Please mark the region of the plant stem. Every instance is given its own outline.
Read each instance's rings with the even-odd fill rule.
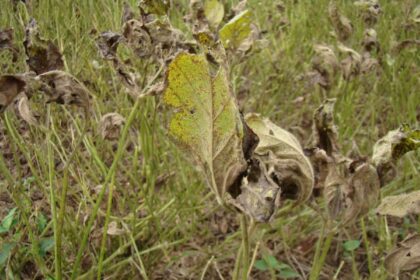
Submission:
[[[372,276],[374,272],[373,267],[373,262],[371,253],[369,249],[370,249],[369,241],[368,239],[366,227],[364,220],[364,218],[361,218],[360,222],[362,233],[363,239],[364,245],[365,243],[365,248],[367,256],[368,264],[369,275]]]
[[[242,274],[242,278],[243,280],[247,280],[248,269],[249,265],[249,238],[248,233],[247,218],[245,214],[241,214],[241,223],[242,237],[243,257]]]
[[[335,231],[331,230],[328,234],[324,242],[325,233],[328,227],[328,222],[324,222],[322,227],[315,254],[313,261],[313,266],[310,275],[310,280],[317,280],[324,264],[327,254],[331,245],[331,243],[335,233]]]

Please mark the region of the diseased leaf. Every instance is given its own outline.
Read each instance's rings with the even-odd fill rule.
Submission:
[[[219,36],[221,41],[223,45],[226,49],[231,49],[235,50],[239,49],[242,43],[251,36],[252,29],[251,28],[252,19],[251,16],[251,12],[248,10],[246,10],[236,16],[223,26],[219,32]]]
[[[7,29],[0,29],[0,51],[3,50],[8,50],[12,52],[13,58],[13,62],[16,62],[18,57],[19,51],[17,47],[15,46],[13,41],[14,39],[14,31],[11,27]]]
[[[329,5],[328,11],[329,13],[329,17],[334,27],[339,39],[345,41],[352,35],[353,31],[353,27],[350,20],[346,17],[341,14],[340,13],[336,5],[336,1],[331,1]]]
[[[121,129],[125,122],[125,120],[120,114],[116,113],[108,113],[103,116],[100,121],[99,126],[99,130],[101,135],[103,139],[110,140],[118,140],[120,135]]]
[[[204,55],[197,55],[181,53],[169,64],[167,75],[167,87],[164,93],[164,102],[175,110],[169,125],[169,133],[181,149],[187,154],[191,156],[204,172],[208,184],[215,193],[219,201],[224,194],[238,178],[240,174],[246,170],[247,166],[242,148],[242,144],[244,137],[244,128],[238,108],[231,92],[226,71],[223,67],[219,67],[216,73],[212,72],[211,66]]]
[[[377,33],[374,29],[370,28],[368,29],[366,29],[364,33],[364,37],[362,45],[363,45],[365,51],[370,52],[371,52],[374,50],[379,51],[380,49],[380,45],[377,38]]]
[[[347,55],[345,59],[341,61],[341,66],[344,80],[349,80],[359,75],[361,69],[362,57],[359,53],[352,49],[341,44],[338,44],[338,49],[343,53]]]
[[[64,68],[64,64],[61,53],[58,47],[49,40],[42,39],[39,34],[38,26],[37,26],[36,20],[32,19],[26,27],[26,35],[24,43],[25,50],[27,57],[26,61],[30,69],[38,74],[38,75],[49,71],[56,70],[61,70]]]
[[[416,234],[406,238],[406,239],[399,243],[399,245],[390,253],[386,256],[384,264],[385,264],[385,267],[389,273],[396,276],[402,272],[407,272],[414,271],[420,267],[420,235]]]
[[[2,75],[4,76],[0,76],[0,113],[3,112],[24,89],[25,88],[27,83],[22,75]]]
[[[312,67],[322,78],[322,80],[318,78],[319,82],[316,82],[324,88],[328,89],[331,85],[333,77],[338,71],[340,67],[336,56],[331,46],[323,45],[315,45],[314,48],[315,54],[312,60]]]
[[[204,7],[205,16],[210,24],[212,26],[216,28],[222,21],[224,16],[224,7],[223,3],[219,2],[219,0],[205,0]]]
[[[373,25],[378,21],[379,16],[381,12],[381,8],[378,2],[378,0],[360,0],[354,2],[355,6],[356,6],[360,8],[362,12],[362,16],[366,24]]]
[[[407,48],[414,47],[420,47],[420,40],[414,39],[408,39],[398,43],[394,48],[393,46],[393,53],[397,54],[401,52],[403,50]]]
[[[330,156],[338,151],[338,135],[337,128],[334,121],[334,110],[336,99],[326,99],[323,103],[319,108],[315,110],[314,117],[313,129],[314,139],[314,146],[319,148],[323,150]]]
[[[98,38],[97,37],[96,43],[101,55],[104,59],[111,60],[113,60],[117,58],[117,51],[119,44],[122,40],[123,39],[122,35],[114,32],[102,32]]]
[[[407,215],[412,214],[420,214],[420,191],[414,191],[414,192],[398,195],[392,196],[388,196],[382,199],[381,203],[376,210],[376,212],[382,215],[387,215],[399,217],[401,218]]]
[[[139,4],[140,8],[144,10],[147,14],[153,14],[161,16],[163,16],[167,14],[170,7],[170,1],[168,0],[140,0]]]
[[[121,20],[122,24],[123,24],[128,21],[135,18],[135,14],[132,10],[130,5],[126,2],[124,2],[123,5],[123,11]]]
[[[256,133],[260,141],[254,153],[265,166],[268,175],[276,184],[281,190],[282,197],[296,200],[296,205],[304,202],[311,196],[314,183],[314,174],[312,166],[308,158],[304,155],[302,147],[296,138],[289,132],[277,126],[267,119],[261,119],[258,115],[252,114],[246,117],[246,122],[251,129]]]
[[[49,96],[48,102],[54,102],[59,104],[68,105],[74,105],[86,108],[88,108],[90,104],[89,97],[89,92],[86,87],[73,76],[65,72],[56,70],[44,73],[38,76],[38,78],[42,83],[41,90]]]
[[[420,130],[413,130],[407,125],[403,125],[398,129],[388,132],[389,133],[376,142],[373,148],[372,163],[378,168],[391,164],[402,156],[406,153],[413,150],[420,148]]]
[[[29,104],[29,100],[27,96],[23,94],[20,98],[18,102],[18,110],[20,115],[28,124],[36,126],[38,123],[38,122],[30,108]]]

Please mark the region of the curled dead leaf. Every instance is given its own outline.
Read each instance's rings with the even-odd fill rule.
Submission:
[[[121,130],[125,122],[125,119],[120,114],[116,113],[108,113],[103,116],[102,117],[99,124],[99,130],[101,135],[103,139],[108,140],[117,140],[119,139]]]
[[[42,74],[37,77],[42,83],[40,90],[45,93],[49,96],[48,102],[54,102],[59,104],[68,105],[74,105],[82,107],[86,109],[90,106],[90,95],[88,89],[79,81],[73,76],[63,71],[56,70],[54,71],[50,71]]]
[[[372,52],[374,50],[379,51],[380,49],[380,45],[377,38],[377,33],[374,29],[370,28],[368,29],[366,29],[364,33],[364,38],[362,44],[364,48],[364,50],[368,52]]]
[[[13,101],[18,95],[19,93],[23,92],[23,91],[27,84],[23,76],[21,75],[4,75],[0,76],[0,113],[4,111]]]
[[[399,53],[403,50],[408,48],[415,47],[417,48],[420,47],[420,40],[414,39],[409,39],[398,43],[395,47],[393,47],[392,51],[394,54],[398,54]]]
[[[24,94],[22,94],[18,102],[18,110],[21,117],[29,124],[34,126],[38,124],[38,122],[29,106],[29,101],[28,97]]]
[[[410,214],[420,214],[420,191],[414,191],[414,192],[392,196],[388,196],[382,199],[381,203],[376,210],[377,213],[383,215],[387,215],[399,217],[401,218]]]
[[[388,272],[393,275],[396,276],[402,272],[408,272],[413,271],[420,268],[420,235],[416,234],[408,237],[398,244],[397,248],[396,248],[386,256],[384,264]]]
[[[355,6],[359,8],[360,9],[362,13],[362,17],[366,24],[373,25],[378,21],[379,16],[381,12],[381,8],[379,3],[378,0],[360,0],[354,2]]]
[[[314,174],[312,166],[309,160],[304,153],[300,144],[296,138],[289,132],[277,126],[267,119],[263,119],[254,113],[246,116],[246,122],[250,128],[254,131],[260,140],[254,152],[254,154],[264,165],[268,177],[281,189],[282,198],[286,198],[296,200],[296,205],[304,202],[311,196],[314,185]]]
[[[123,39],[122,35],[117,33],[108,31],[109,32],[104,32],[100,34],[100,36],[96,39],[96,43],[101,55],[104,59],[111,60],[113,60],[117,58],[117,51],[119,44]]]
[[[331,156],[339,150],[338,145],[338,135],[337,128],[334,121],[334,110],[336,99],[326,99],[320,107],[315,110],[314,115],[313,131],[314,137],[314,146],[319,148],[325,151],[328,156]]]
[[[336,33],[339,39],[345,41],[352,35],[353,31],[353,27],[351,22],[348,18],[341,14],[340,13],[338,9],[335,1],[331,1],[328,8],[329,17],[334,27]]]
[[[0,29],[0,51],[3,50],[8,50],[12,53],[13,57],[13,62],[17,62],[19,52],[18,48],[14,45],[14,31],[11,27],[6,29]]]
[[[319,45],[314,45],[314,49],[315,53],[314,57],[312,59],[312,68],[316,71],[322,76],[322,80],[318,79],[320,81],[319,84],[325,88],[329,88],[332,82],[334,76],[338,71],[340,66],[339,65],[338,60],[331,46],[323,45],[317,44]]]
[[[139,5],[140,8],[147,14],[152,14],[160,16],[165,16],[168,12],[170,7],[171,1],[167,0],[140,0]]]
[[[341,44],[338,44],[338,49],[347,56],[344,60],[341,61],[341,70],[342,68],[343,77],[345,80],[349,80],[359,75],[360,71],[361,71],[362,57],[359,53],[352,49]]]
[[[126,233],[126,230],[121,228],[118,228],[118,225],[116,221],[113,221],[108,224],[107,234],[111,236],[118,236],[122,235]]]
[[[37,22],[32,18],[26,27],[26,35],[24,43],[25,50],[27,57],[26,61],[30,69],[38,74],[38,75],[49,71],[56,70],[61,70],[64,68],[64,64],[61,53],[59,49],[52,41],[43,39],[40,37]]]

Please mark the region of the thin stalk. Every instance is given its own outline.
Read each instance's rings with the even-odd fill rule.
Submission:
[[[368,265],[369,275],[372,276],[374,272],[373,267],[373,261],[371,253],[369,249],[370,249],[369,241],[368,239],[366,227],[364,220],[364,218],[361,218],[360,222],[362,233],[363,241],[365,245],[366,254],[367,254]]]
[[[319,279],[319,276],[323,266],[334,236],[335,232],[334,230],[331,230],[326,237],[325,237],[325,233],[327,229],[327,223],[323,223],[315,254],[313,261],[313,265],[310,276],[309,280],[315,280]]]
[[[245,214],[241,214],[241,223],[242,237],[243,257],[242,274],[242,278],[243,280],[247,280],[247,276],[249,264],[249,238],[248,233],[247,218]]]

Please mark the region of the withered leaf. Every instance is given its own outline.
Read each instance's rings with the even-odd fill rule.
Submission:
[[[323,77],[319,84],[325,88],[329,88],[329,87],[334,76],[340,68],[337,58],[331,46],[316,44],[318,45],[314,45],[314,49],[315,53],[314,57],[312,59],[312,68],[319,73]]]
[[[331,1],[329,5],[328,11],[329,13],[329,17],[335,29],[337,35],[339,39],[344,41],[346,40],[352,35],[353,31],[353,27],[350,20],[346,17],[341,14],[340,13],[338,9],[335,1]]]
[[[59,49],[52,41],[43,39],[40,37],[37,22],[32,18],[26,27],[26,35],[24,43],[25,50],[27,57],[26,61],[30,69],[38,74],[38,75],[49,71],[56,70],[61,70],[64,68],[64,64],[61,53]]]
[[[131,8],[131,6],[126,2],[124,2],[123,5],[123,11],[121,20],[123,24],[128,21],[135,18],[135,15]]]
[[[369,52],[365,52],[362,57],[362,62],[360,68],[360,70],[362,74],[366,74],[372,72],[380,73],[379,72],[380,65],[379,62],[376,58],[372,58]]]
[[[416,270],[420,267],[420,235],[416,234],[408,237],[404,240],[390,253],[386,256],[385,261],[385,267],[390,274],[397,276],[402,272],[408,272]]]
[[[420,148],[420,130],[415,130],[411,129],[408,125],[404,125],[397,129],[389,132],[382,138],[376,142],[373,148],[372,163],[377,167],[389,164],[397,160],[406,153],[413,150]]]
[[[147,14],[153,14],[157,15],[162,16],[167,14],[170,7],[170,1],[168,0],[140,0],[139,5],[140,8],[144,10]]]
[[[210,64],[207,60],[205,55],[197,55],[181,53],[169,64],[167,76],[167,87],[164,93],[164,102],[175,111],[170,121],[169,131],[175,142],[203,170],[208,184],[214,192],[219,202],[222,202],[222,198],[241,174],[246,170],[247,166],[242,148],[242,144],[244,136],[244,126],[235,100],[231,92],[225,67],[220,66],[214,76]]]
[[[354,4],[362,10],[362,16],[366,24],[372,25],[375,24],[378,20],[379,16],[381,12],[381,8],[378,2],[378,0],[358,0],[360,1],[355,1]]]
[[[117,51],[119,44],[123,39],[122,35],[114,32],[107,31],[100,34],[100,36],[96,39],[96,43],[101,55],[104,59],[111,60],[113,60],[117,58]]]
[[[73,76],[63,71],[56,70],[44,73],[38,76],[38,78],[42,83],[41,90],[49,96],[48,102],[54,102],[59,104],[68,105],[74,105],[86,108],[88,108],[90,103],[89,97],[89,92],[85,86]]]
[[[22,94],[18,102],[18,109],[19,113],[23,120],[24,120],[29,124],[34,126],[38,124],[38,122],[29,106],[29,101],[28,97],[24,94]]]
[[[402,194],[401,195],[389,196],[383,198],[381,203],[376,210],[378,214],[385,215],[395,216],[401,218],[407,215],[412,214],[420,214],[420,191],[414,191],[414,192]]]
[[[359,75],[360,71],[361,71],[362,57],[359,53],[352,49],[341,44],[338,44],[338,49],[343,53],[347,55],[345,59],[341,61],[341,66],[344,80],[349,80]]]
[[[12,103],[14,99],[18,96],[18,94],[22,92],[27,84],[24,78],[20,75],[4,75],[0,76],[0,113],[4,111],[7,107],[8,105]]]
[[[152,40],[149,34],[145,29],[143,23],[137,20],[133,19],[126,22],[123,27],[123,35],[127,41],[128,46],[140,57],[145,57],[151,55],[153,51],[152,44]]]
[[[13,62],[16,62],[18,57],[19,52],[18,49],[14,44],[13,39],[14,41],[14,31],[12,28],[8,28],[6,29],[0,29],[0,50],[10,50],[8,51],[12,52],[13,58]]]
[[[363,45],[365,51],[370,52],[371,52],[374,50],[378,51],[380,50],[380,46],[377,37],[377,33],[374,29],[370,28],[368,29],[366,29],[364,33],[364,37],[362,45]]]
[[[115,113],[108,113],[103,116],[102,117],[99,124],[99,130],[101,135],[103,139],[108,140],[117,140],[119,139],[121,130],[125,122],[125,119],[120,114],[113,112]]]
[[[277,126],[267,119],[263,119],[254,113],[246,116],[245,120],[248,125],[256,134],[260,140],[254,153],[262,163],[267,171],[267,175],[276,183],[281,190],[282,197],[296,200],[296,205],[304,202],[311,196],[314,185],[314,174],[312,166],[309,160],[304,153],[300,144],[296,138],[289,132]]]
[[[118,228],[118,225],[116,221],[113,221],[108,224],[107,234],[111,236],[118,236],[122,235],[126,233],[126,230],[121,228]]]
[[[409,39],[398,43],[394,48],[393,46],[393,53],[397,54],[401,52],[403,50],[407,48],[414,47],[420,47],[420,40],[414,39]]]
[[[320,107],[315,110],[314,115],[313,133],[314,135],[314,146],[319,148],[325,151],[328,156],[330,156],[338,151],[338,135],[337,128],[334,121],[334,110],[336,99],[326,99]]]

